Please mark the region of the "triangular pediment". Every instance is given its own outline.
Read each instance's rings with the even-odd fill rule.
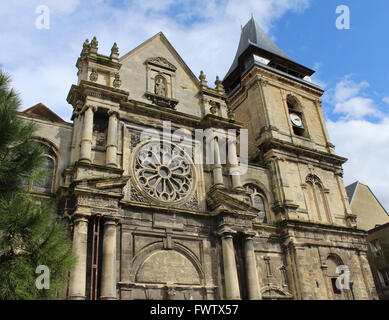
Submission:
[[[199,81],[162,32],[160,32],[131,51],[119,59],[122,65],[120,72],[122,83],[121,89],[130,92],[130,99],[152,104],[162,105],[180,112],[189,114],[193,116],[201,116],[199,94]],[[161,92],[156,86],[162,85]]]

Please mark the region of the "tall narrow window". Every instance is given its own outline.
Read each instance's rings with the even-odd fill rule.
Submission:
[[[43,162],[38,170],[42,175],[42,176],[39,180],[31,182],[30,191],[35,192],[49,194],[53,193],[53,189],[55,177],[56,161],[56,157],[54,153],[51,149],[43,144],[39,146],[43,149],[44,154],[44,158]]]
[[[288,95],[287,100],[289,115],[294,134],[298,136],[307,137],[308,137],[308,133],[307,132],[301,105],[299,101],[293,96],[292,95]]]
[[[308,212],[311,220],[326,223],[331,223],[330,213],[328,208],[326,194],[320,179],[316,176],[312,175],[309,175],[306,180],[307,188]]]

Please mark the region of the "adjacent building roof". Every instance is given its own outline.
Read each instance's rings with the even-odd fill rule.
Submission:
[[[359,183],[359,181],[358,181],[346,187],[346,189],[347,195],[349,199],[349,203],[351,204],[354,195],[356,190]]]
[[[389,223],[389,215],[385,209],[368,186],[359,182],[356,182],[346,187],[346,189],[352,211],[357,217],[357,222],[358,228],[364,230],[368,231],[378,226],[384,224]]]
[[[30,116],[35,117],[53,122],[62,123],[66,123],[66,121],[65,121],[55,113],[42,103],[38,103],[38,104],[22,112],[22,113]]]

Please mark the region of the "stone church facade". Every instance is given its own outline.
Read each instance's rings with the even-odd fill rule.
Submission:
[[[38,138],[47,148],[47,166],[52,179],[40,186],[32,186],[32,191],[44,195],[55,194],[60,213],[69,221],[78,262],[71,275],[67,298],[72,299],[199,299],[376,299],[376,292],[367,259],[366,233],[356,228],[356,216],[352,214],[342,178],[342,166],[347,160],[336,155],[328,135],[321,107],[322,90],[310,81],[313,71],[295,62],[270,41],[252,18],[243,29],[237,55],[224,81],[217,79],[214,87],[209,86],[204,72],[197,79],[161,32],[121,58],[116,43],[108,57],[98,53],[98,40],[86,41],[77,62],[78,84],[71,87],[67,102],[73,106],[72,124],[67,123],[39,107],[21,114],[22,118],[39,123]],[[245,173],[235,174],[241,149],[232,136],[227,143],[227,162],[220,156],[222,147],[217,135],[228,130],[248,131],[248,167]],[[349,266],[351,285],[349,289],[337,290],[337,266]],[[204,162],[204,145],[213,145],[214,162]],[[215,133],[204,137],[205,144],[194,137],[198,128]],[[175,134],[184,130],[193,138],[182,142]],[[243,144],[242,135],[235,138]],[[187,153],[185,146],[195,151]]]

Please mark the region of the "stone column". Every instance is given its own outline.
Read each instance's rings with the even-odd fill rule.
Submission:
[[[224,230],[219,234],[221,235],[222,243],[223,260],[224,274],[225,287],[226,297],[227,300],[240,300],[240,291],[237,270],[235,257],[235,253],[233,241],[233,231]]]
[[[244,250],[246,269],[246,275],[248,291],[248,296],[249,300],[260,300],[261,298],[259,283],[255,254],[253,240],[254,234],[247,234],[244,240]]]
[[[82,131],[81,148],[80,161],[88,163],[91,163],[91,150],[92,144],[93,126],[94,112],[95,112],[97,108],[92,106],[87,106],[84,115],[83,126]]]
[[[241,180],[241,176],[238,158],[237,156],[236,143],[236,139],[230,139],[229,137],[228,144],[228,156],[230,168],[230,173],[232,181],[232,185],[233,189],[243,189],[242,187]]]
[[[74,220],[73,241],[73,251],[77,259],[76,265],[71,273],[69,289],[69,299],[74,300],[86,300],[86,286],[87,252],[88,219],[83,216],[79,216]]]
[[[79,154],[79,148],[78,139],[79,135],[78,135],[80,124],[79,125],[81,116],[78,112],[74,112],[73,119],[73,128],[72,135],[71,154],[71,162],[72,164],[77,161],[78,157],[79,157],[78,152]]]
[[[109,111],[108,113],[109,117],[108,130],[107,140],[106,151],[106,165],[109,166],[113,167],[117,167],[117,154],[118,134],[117,136],[118,130],[118,113],[115,111]]]
[[[101,286],[101,300],[117,300],[116,287],[117,283],[116,274],[116,245],[117,225],[117,221],[112,218],[106,218],[104,225],[103,245],[102,250],[102,263]]]
[[[219,144],[217,139],[215,139],[213,140],[214,146],[214,164],[213,173],[214,185],[223,186],[224,186],[222,170],[221,160]]]

